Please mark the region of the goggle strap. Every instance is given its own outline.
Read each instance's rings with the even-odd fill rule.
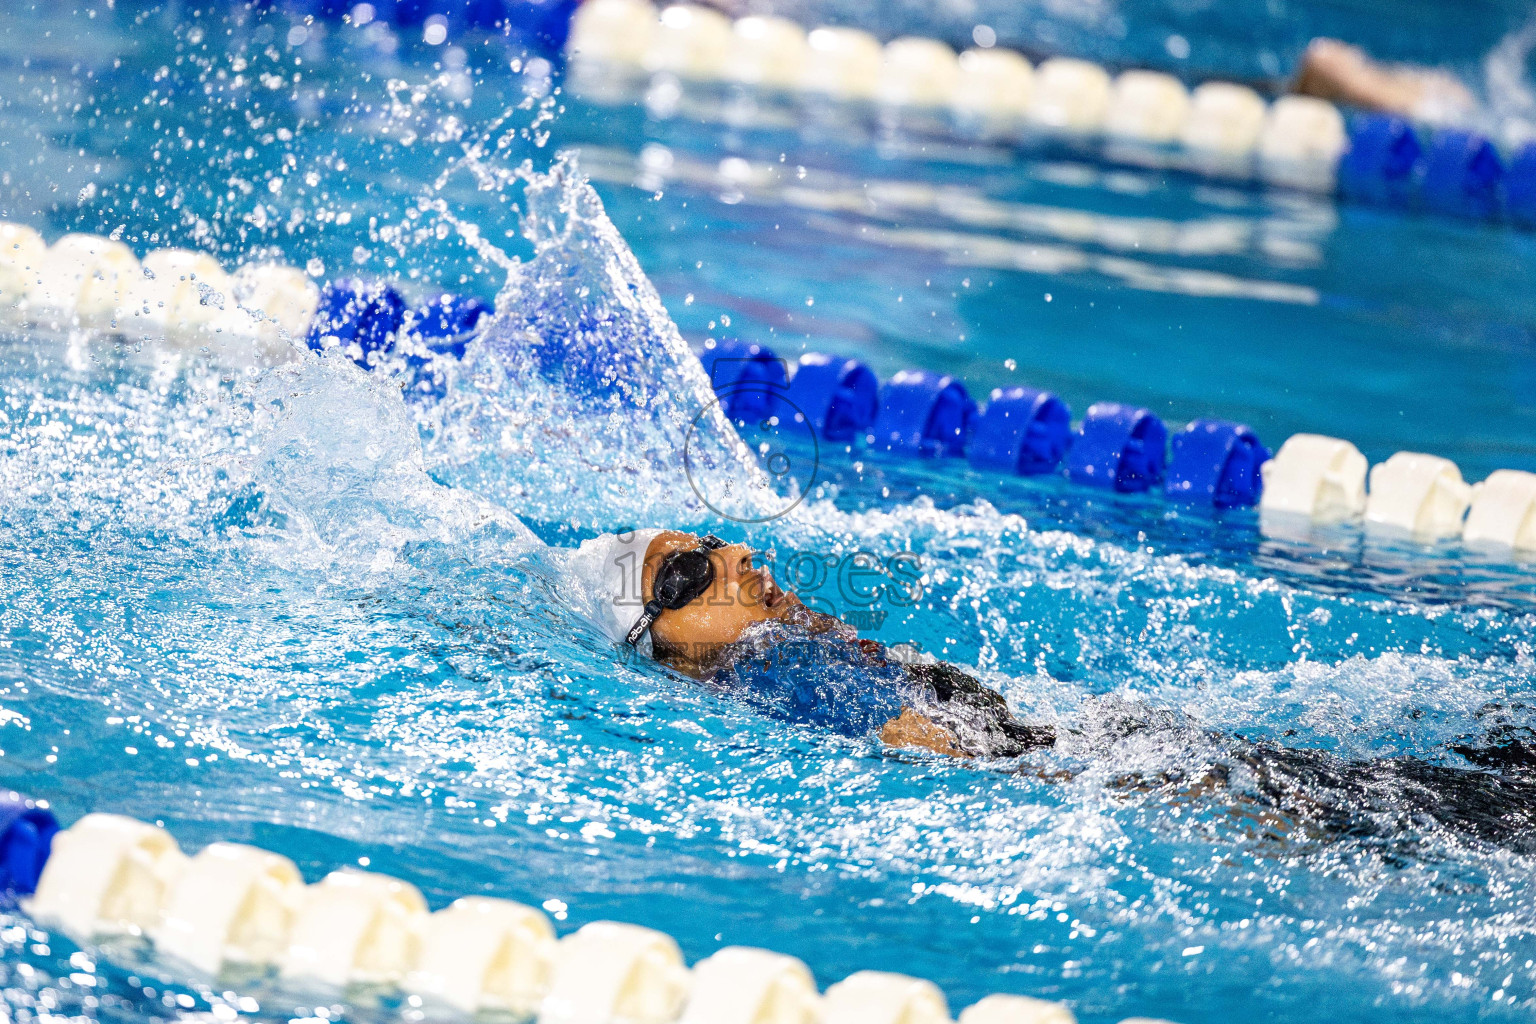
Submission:
[[[642,613],[626,636],[626,643],[634,647],[650,628],[664,607],[661,603],[653,600],[645,605]],[[712,534],[708,534],[700,540],[700,548],[708,550],[714,550],[727,546],[727,542]]]
[[[659,602],[653,601],[646,604],[642,613],[626,636],[626,643],[631,646],[635,646],[651,627],[663,607]]]

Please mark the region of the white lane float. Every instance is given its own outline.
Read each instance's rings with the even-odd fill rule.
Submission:
[[[1168,74],[1139,70],[1130,70],[1122,73],[1115,79],[1104,126],[1106,134],[1121,139],[1156,144],[1168,144],[1179,138],[1190,111],[1190,93],[1179,80]]]
[[[292,353],[292,343],[303,341],[318,306],[320,289],[301,270],[278,263],[247,264],[232,278],[212,255],[191,250],[165,249],[150,252],[141,263],[127,245],[114,239],[83,233],[68,233],[49,247],[35,231],[24,226],[0,224],[0,319],[65,330],[77,327],[100,333],[120,333],[134,340],[170,343],[172,347],[214,347],[222,355],[246,361],[254,356],[268,360]]]
[[[50,856],[29,907],[33,916],[46,923],[56,923],[81,941],[99,935],[151,933],[158,924],[166,894],[189,861],[165,829],[120,815],[92,813],[54,837]]]
[[[1028,113],[1029,119],[1041,128],[1071,134],[1089,134],[1101,130],[1108,110],[1111,94],[1111,79],[1102,67],[1087,61],[1060,57],[1044,61],[1035,71],[1032,97]]]
[[[25,319],[25,304],[36,282],[48,248],[42,236],[30,226],[0,221],[0,315],[8,320],[19,322]]]
[[[1066,1006],[1060,1003],[1020,996],[995,995],[984,998],[961,1013],[956,1024],[1076,1024],[1075,1016]]]
[[[1289,513],[1324,522],[1344,520],[1362,514],[1366,503],[1366,478],[1368,463],[1363,454],[1348,441],[1316,434],[1297,434],[1286,440],[1276,455],[1261,467],[1264,485],[1259,507],[1262,513]]]
[[[1463,527],[1462,538],[1465,543],[1494,545],[1523,550],[1536,550],[1536,473],[1512,470],[1499,470],[1492,473],[1483,481],[1473,486],[1469,511]]]
[[[1250,88],[1227,82],[1205,82],[1191,92],[1189,112],[1180,133],[1180,141],[1186,149],[1193,166],[1209,174],[1245,173],[1257,146],[1265,121],[1267,106],[1263,98]]]
[[[733,47],[732,24],[728,18],[715,9],[695,4],[675,4],[662,10],[649,44],[642,59],[642,65],[647,71],[669,73],[690,79],[707,81],[724,78],[725,62]]]
[[[1458,467],[1448,459],[1421,453],[1399,452],[1371,469],[1365,517],[1366,524],[1403,530],[1422,540],[1435,540],[1460,535],[1473,489],[1464,482]]]
[[[1013,51],[997,48],[971,48],[957,57],[958,74],[952,97],[952,107],[956,114],[965,117],[1006,120],[1023,119],[1026,115],[1033,96],[1034,69],[1028,60]]]
[[[1287,187],[1331,192],[1336,182],[1336,168],[1349,144],[1344,116],[1337,107],[1324,99],[1286,94],[1269,106],[1258,144],[1259,169],[1262,177],[1270,183]]]
[[[950,1018],[947,1003],[941,991],[930,981],[899,974],[874,971],[860,971],[829,987],[823,1001],[823,1024],[949,1024]]]
[[[853,28],[825,26],[812,30],[807,38],[809,52],[801,84],[806,91],[841,100],[867,100],[875,98],[878,91],[884,60],[884,51],[877,39],[869,33]]]
[[[263,355],[278,356],[291,344],[303,345],[320,302],[320,288],[310,277],[297,268],[277,262],[241,265],[233,277],[234,302],[240,307],[259,315],[252,318],[248,329],[260,343]]]
[[[556,942],[548,917],[538,910],[512,901],[482,897],[466,897],[427,917],[419,927],[417,961],[402,986],[406,991],[439,999],[469,1014],[481,1011],[504,1012],[525,1016],[535,1012],[548,989]]]
[[[304,883],[295,865],[288,858],[246,845],[215,842],[194,856],[167,890],[160,923],[152,934],[158,949],[213,975],[226,963],[273,964],[288,946],[293,919],[304,898]]]
[[[208,254],[184,249],[159,249],[146,254],[142,261],[142,274],[132,279],[124,290],[116,315],[118,330],[128,337],[149,340],[165,340],[190,347],[203,343],[221,321],[226,305],[233,306],[234,282],[214,257]]]
[[[960,73],[956,54],[948,45],[936,40],[919,37],[903,37],[891,41],[884,49],[879,82],[876,95],[879,101],[890,106],[941,108],[949,106],[953,100]]]
[[[658,13],[655,7],[645,0],[588,0],[578,6],[572,22],[568,48],[573,58],[622,65],[639,66],[646,56],[658,26]]]
[[[952,62],[953,51],[942,40],[903,36],[884,46],[866,31],[829,25],[806,32],[800,25],[778,16],[750,15],[730,25],[711,8],[685,3],[658,12],[647,0],[587,0],[574,15],[568,51],[573,60],[667,72],[685,78],[812,93],[843,101],[877,100],[891,108],[948,106],[964,119],[1004,120],[1025,117],[1043,130],[1073,135],[1105,134],[1111,144],[1107,158],[1143,163],[1145,156],[1118,144],[1179,145],[1186,168],[1215,177],[1248,176],[1256,169],[1270,184],[1311,191],[1331,191],[1348,141],[1343,116],[1335,105],[1314,97],[1286,95],[1269,105],[1253,88],[1214,80],[1190,90],[1171,74],[1131,69],[1113,79],[1092,61],[1055,57],[1035,68],[1019,53],[995,46],[967,50]],[[585,87],[616,102],[621,93],[599,78],[586,77]]]
[[[689,992],[690,977],[676,942],[663,932],[616,922],[593,922],[561,941],[557,947],[549,992],[543,1000],[538,1019],[539,1024],[610,1024],[619,1020],[627,1024],[666,1024],[676,1019]]]
[[[727,947],[698,963],[694,968],[692,994],[678,1024],[819,1024],[821,1001],[809,969],[800,960],[766,950],[746,947]]]
[[[284,977],[305,978],[338,988],[353,984],[396,984],[404,977],[416,958],[417,932],[427,914],[424,899],[414,885],[380,874],[345,868],[332,872],[319,882],[306,888],[280,965]]]
[[[733,25],[731,53],[724,69],[724,78],[745,85],[790,90],[797,88],[803,79],[810,52],[807,34],[799,24],[785,18],[770,16],[749,16],[738,19]]]
[[[430,916],[416,887],[387,876],[344,867],[307,888],[289,859],[254,847],[218,841],[189,860],[164,828],[117,815],[96,813],[57,834],[36,892],[25,907],[42,924],[61,927],[81,941],[109,934],[143,934],[167,954],[212,974],[228,963],[279,964],[284,977],[342,987],[350,984],[393,985],[468,1012],[537,1014],[544,1024],[949,1024],[948,1003],[933,983],[904,975],[865,971],[852,975],[820,997],[808,967],[797,959],[761,949],[727,946],[688,971],[676,942],[665,933],[627,924],[595,921],[557,943],[547,917],[533,908],[502,899],[469,896]],[[1013,996],[990,996],[962,1013],[960,1024],[1074,1024],[1071,1012],[1059,1004]]]
[[[134,280],[142,275],[139,261],[128,246],[118,241],[91,234],[73,233],[64,236],[50,246],[41,263],[36,281],[27,301],[29,320],[61,328],[79,326],[97,330],[110,329],[123,296]]]

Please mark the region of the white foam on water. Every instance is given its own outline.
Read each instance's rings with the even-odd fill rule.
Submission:
[[[504,539],[503,554],[543,546],[517,517],[466,490],[439,484],[428,476],[416,426],[392,381],[368,374],[343,355],[318,355],[264,373],[250,391],[257,415],[249,464],[254,480],[302,538],[316,541],[327,549],[338,567],[364,567],[372,573],[392,567],[408,544],[462,544],[493,530]]]

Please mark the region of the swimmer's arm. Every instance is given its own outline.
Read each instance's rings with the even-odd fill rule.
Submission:
[[[889,746],[911,749],[919,749],[956,757],[968,756],[955,745],[955,737],[950,731],[934,723],[909,707],[905,707],[898,717],[887,722],[880,732],[880,739]]]
[[[1335,102],[1413,117],[1454,120],[1475,110],[1477,101],[1465,86],[1445,72],[1422,68],[1384,65],[1373,60],[1358,48],[1333,39],[1318,38],[1308,46],[1292,86],[1294,92],[1318,97]]]

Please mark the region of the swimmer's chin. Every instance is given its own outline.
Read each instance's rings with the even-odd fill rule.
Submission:
[[[715,643],[671,644],[659,646],[656,651],[656,659],[672,668],[696,678],[707,678],[745,651],[751,651],[784,626],[806,626],[809,614],[793,595],[788,595],[789,599],[779,604],[772,615],[762,616],[744,624],[733,640]],[[765,601],[761,608],[768,608]]]

